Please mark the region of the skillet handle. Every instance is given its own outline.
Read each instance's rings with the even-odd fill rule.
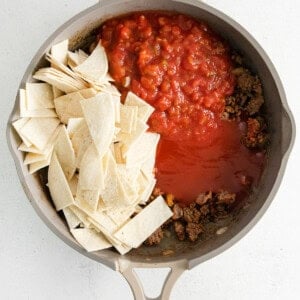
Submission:
[[[188,265],[186,260],[181,261],[177,261],[169,264],[159,264],[159,266],[149,264],[133,263],[125,260],[123,261],[119,261],[119,271],[124,277],[130,286],[135,300],[169,300],[172,289],[178,279],[184,271],[188,269]],[[145,295],[143,287],[141,282],[138,276],[134,270],[134,268],[170,268],[170,271],[166,278],[160,295],[156,298],[150,298]]]

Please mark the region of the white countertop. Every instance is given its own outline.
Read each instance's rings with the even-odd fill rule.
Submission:
[[[0,299],[28,299],[32,300],[47,299],[103,299],[124,300],[133,298],[126,281],[116,272],[79,254],[60,240],[46,227],[33,210],[22,189],[6,144],[5,131],[7,118],[12,108],[19,83],[28,64],[38,48],[50,34],[72,16],[95,3],[95,0],[9,0],[1,0],[0,21],[0,89],[1,93],[0,110],[1,115],[0,122],[1,137],[0,152]],[[182,275],[174,288],[171,299],[203,299],[207,300],[224,299],[232,300],[273,299],[300,299],[300,198],[296,187],[300,185],[300,143],[298,139],[292,153],[284,179],[274,201],[262,219],[248,235],[226,252]],[[285,88],[290,107],[296,119],[300,120],[300,98],[299,94],[300,78],[299,58],[300,52],[300,2],[295,0],[284,1],[280,0],[251,1],[239,0],[207,0],[206,2],[226,13],[250,31],[267,52],[278,70]],[[153,291],[157,291],[163,275],[163,271],[151,270],[143,273],[143,280]]]

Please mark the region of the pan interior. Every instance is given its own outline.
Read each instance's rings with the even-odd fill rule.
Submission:
[[[268,64],[253,44],[240,31],[231,21],[224,20],[225,16],[215,12],[204,4],[191,5],[172,1],[159,1],[151,0],[146,2],[140,1],[129,1],[125,4],[120,1],[113,1],[102,6],[96,6],[80,14],[57,31],[44,45],[37,54],[23,79],[22,88],[27,81],[33,81],[31,75],[34,70],[46,65],[43,55],[54,43],[66,38],[71,38],[72,49],[87,47],[95,37],[96,30],[102,22],[108,18],[132,11],[143,10],[171,10],[191,15],[205,22],[228,41],[232,48],[236,49],[243,55],[247,67],[259,76],[262,80],[266,105],[267,122],[269,126],[271,143],[268,150],[267,164],[263,173],[260,183],[252,192],[246,203],[242,203],[232,217],[215,224],[211,224],[210,229],[197,243],[179,242],[172,235],[164,240],[159,246],[151,247],[144,246],[130,252],[125,257],[132,261],[139,262],[165,262],[180,259],[191,259],[205,257],[210,252],[219,248],[239,233],[256,215],[265,203],[274,185],[281,165],[282,155],[282,119],[283,109],[279,90]],[[18,160],[19,167],[23,175],[24,187],[33,205],[44,220],[57,234],[78,251],[84,253],[73,239],[63,218],[56,213],[48,193],[45,187],[46,173],[42,172],[38,175],[28,177],[28,172],[22,164],[22,154],[17,152],[18,140],[15,134],[11,138],[11,143]],[[113,249],[89,254],[89,257],[102,262],[113,261],[120,257]],[[221,235],[217,235],[216,230],[228,226],[228,231]],[[18,113],[16,109],[12,119],[17,118]]]

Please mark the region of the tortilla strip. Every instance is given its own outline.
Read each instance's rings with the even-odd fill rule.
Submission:
[[[81,207],[84,206],[88,206],[91,210],[95,211],[97,210],[100,194],[100,190],[86,190],[81,188],[79,184],[78,186],[76,196],[76,198]]]
[[[50,156],[48,155],[52,153],[53,149],[53,146],[55,142],[62,125],[59,125],[50,139],[50,140],[43,150],[40,150],[33,146],[29,147],[28,147],[23,143],[19,146],[18,150],[26,152],[29,152],[33,154],[45,155],[47,158],[43,163],[43,167],[48,166],[50,162],[51,154]],[[39,167],[42,164],[35,164],[31,166],[32,171],[33,170]]]
[[[50,106],[50,105],[50,104],[33,103],[33,101],[28,101],[27,93],[24,89],[20,89],[19,102],[20,100],[20,117],[24,118],[39,117],[39,118],[44,117],[57,117],[55,110],[51,108],[46,108],[42,106]],[[35,88],[31,88],[33,95],[34,93],[39,94],[34,90],[39,90],[39,88],[33,87]],[[46,96],[44,99],[42,95],[39,97],[46,100]],[[31,108],[27,108],[29,107],[28,106],[31,102]],[[53,98],[52,100],[52,104],[51,104],[53,107]],[[52,91],[51,87],[50,86],[50,91]],[[33,107],[38,107],[36,108],[32,108]],[[38,95],[34,96],[38,97]]]
[[[78,185],[78,176],[76,173],[72,178],[68,180],[68,183],[73,196],[74,197],[76,196]]]
[[[135,211],[135,204],[134,206],[119,208],[118,206],[118,209],[114,208],[105,211],[105,212],[118,226],[122,226],[128,221]]]
[[[130,199],[130,203],[134,202],[137,196],[137,186],[136,188],[137,182],[137,178],[138,174],[135,174],[140,170],[136,169],[131,169],[127,168],[124,164],[118,164],[117,167],[117,171],[120,178],[122,178],[122,182],[124,189],[128,199]]]
[[[52,55],[48,54],[46,54],[46,59],[51,63],[51,67],[55,67],[57,69],[61,71],[67,75],[71,77],[80,83],[84,85],[86,85],[86,83],[79,75],[75,73],[65,65],[60,62],[53,57]]]
[[[50,84],[60,90],[66,93],[71,93],[80,90],[84,89],[88,86],[81,82],[67,75],[61,71],[54,68],[41,68],[43,69],[40,69],[34,74],[33,78],[39,80],[46,82]]]
[[[121,244],[123,245],[114,245],[114,246],[118,252],[122,255],[124,255],[129,252],[129,251],[133,248],[128,246]]]
[[[52,56],[58,61],[65,65],[66,65],[67,58],[68,46],[69,42],[70,41],[66,40],[60,43],[53,46],[52,45],[51,52]],[[54,99],[60,97],[64,95],[64,92],[63,92],[55,87],[53,85],[52,87]],[[52,65],[51,65],[51,67],[56,67]]]
[[[138,186],[138,193],[141,194],[142,194],[147,185],[148,185],[149,181],[149,180],[143,173],[140,169],[139,167],[139,173],[137,178]]]
[[[112,95],[112,99],[114,103],[115,113],[115,123],[118,124],[120,123],[120,117],[121,119],[120,112],[121,103],[120,100],[120,96],[116,96]]]
[[[24,162],[25,165],[32,164],[38,162],[47,160],[48,156],[49,158],[49,153],[47,154],[39,154],[28,152],[30,153],[27,153],[25,157]]]
[[[103,93],[99,93],[93,98],[85,100],[80,102],[89,130],[91,136],[99,154],[100,158],[102,158],[108,150],[110,145],[113,141],[115,124],[115,112],[113,103],[112,98],[109,94]]]
[[[124,243],[124,244],[129,246],[135,248],[139,247],[150,235],[173,215],[172,211],[165,202],[164,198],[160,196],[154,200],[138,214],[124,225],[124,226],[117,230],[114,236]]]
[[[35,117],[42,118],[56,118],[57,116],[57,115],[54,109],[45,109],[41,110],[38,110],[26,111],[25,115],[26,117],[35,118]]]
[[[121,142],[117,142],[113,144],[113,148],[114,148],[112,152],[113,152],[114,157],[117,164],[124,164],[125,162],[125,161],[122,155],[122,144]]]
[[[52,88],[54,99],[62,96],[65,94],[64,92],[53,86],[52,87]]]
[[[52,46],[51,51],[52,56],[58,61],[63,64],[66,65],[67,63],[68,52],[69,42],[68,40],[65,40]]]
[[[76,67],[74,69],[75,72],[82,76],[82,78],[88,81],[88,82],[101,83],[108,71],[108,62],[105,50],[99,43],[98,44],[92,53],[83,63]]]
[[[121,177],[126,181],[132,186],[134,186],[137,184],[137,180],[140,173],[140,169],[138,166],[129,168],[124,164],[120,164],[116,167],[118,167],[118,171]]]
[[[52,152],[51,151],[48,155],[48,157],[44,160],[32,163],[29,166],[29,173],[32,174],[39,170],[48,166],[49,166],[51,159]]]
[[[110,174],[109,175],[105,177],[104,186],[105,184],[105,189],[103,190],[101,195],[104,202],[107,207],[112,207],[123,206],[125,202],[126,205],[130,204],[130,200],[127,195],[124,189],[122,182],[119,177],[116,164],[112,155],[110,154],[107,160],[107,174]]]
[[[112,246],[105,238],[102,234],[97,232],[93,229],[89,228],[79,228],[77,229],[72,229],[70,230],[72,234],[77,241],[82,246],[89,252],[101,250],[109,248]]]
[[[109,82],[108,81],[100,84],[91,83],[91,85],[95,90],[107,93],[113,96],[113,97],[117,97],[120,98],[121,94],[117,88]]]
[[[108,174],[107,169],[108,171],[108,162],[109,160],[112,155],[111,151],[109,151],[103,156],[102,160],[103,166],[104,176],[105,178]]]
[[[13,122],[12,124],[14,128],[17,132],[20,137],[25,145],[27,146],[25,147],[31,147],[32,145],[32,143],[22,134],[21,130],[26,124],[31,119],[27,118],[22,118],[18,120]]]
[[[88,54],[81,49],[80,48],[77,52],[78,54],[79,64],[82,64],[89,56]]]
[[[118,240],[118,239],[114,237],[113,232],[114,230],[104,228],[103,226],[93,219],[89,217],[88,218],[91,222],[92,226],[98,231],[104,234],[107,239],[115,246],[116,245],[121,245],[122,243],[122,242]],[[107,218],[110,220],[111,220],[106,214],[102,214]],[[115,224],[115,226],[115,231],[117,228]]]
[[[74,199],[67,180],[62,169],[55,153],[53,153],[51,161],[49,166],[48,173],[48,185],[51,196],[55,206],[58,211],[63,209],[73,204],[74,204]]]
[[[150,105],[142,99],[133,93],[131,92],[130,91],[127,95],[125,102],[125,105],[132,106],[138,106],[138,118],[143,121],[146,122],[154,111],[155,109]]]
[[[80,202],[84,201],[93,211],[97,210],[98,206],[99,198],[100,194],[104,188],[104,175],[102,161],[93,143],[87,149],[81,161],[80,167],[78,187],[76,197]]]
[[[82,97],[86,99],[93,98],[98,93],[95,89],[91,88],[87,88],[89,89],[85,89],[78,91],[81,95]]]
[[[120,110],[120,127],[122,132],[127,133],[131,133],[131,132],[136,130],[134,129],[133,131],[134,126],[134,124],[137,124],[137,119],[138,107],[136,106],[129,106],[121,105]]]
[[[138,118],[136,131],[130,134],[131,135],[120,132],[117,138],[122,141],[124,145],[123,145],[122,149],[123,157],[126,158],[127,153],[132,146],[140,139],[147,130],[150,127]]]
[[[81,224],[81,220],[73,213],[70,206],[63,209],[63,212],[68,225],[70,229],[73,229],[77,227]]]
[[[56,141],[58,135],[63,125],[59,125],[55,130],[53,134],[47,144],[44,149],[39,149],[32,145],[29,147],[28,147],[23,143],[19,146],[18,150],[26,152],[30,152],[38,154],[42,154],[46,155],[52,152],[54,144]]]
[[[79,50],[74,52],[68,51],[68,65],[73,69],[84,62],[88,57],[88,53],[87,55],[83,50],[79,49]]]
[[[70,118],[68,121],[67,127],[67,131],[69,135],[70,138],[72,139],[74,135],[80,128],[85,122],[84,118]]]
[[[155,148],[155,153],[153,154],[150,153],[148,158],[142,163],[141,168],[142,173],[149,179],[154,177],[154,172],[156,159],[156,150]]]
[[[160,138],[160,134],[150,132],[146,132],[141,135],[141,136],[128,150],[126,154],[126,165],[128,166],[139,165],[147,160],[150,156],[151,154],[151,157],[155,157],[156,151],[157,146]]]
[[[75,153],[72,144],[65,126],[62,126],[55,144],[54,149],[55,152],[63,170],[66,177],[69,181],[72,178],[75,172],[76,168]]]
[[[22,142],[20,146],[18,148],[19,151],[26,152],[30,152],[38,154],[44,154],[43,151],[44,150],[40,150],[33,146],[28,147],[25,145],[26,144]]]
[[[67,65],[72,69],[74,69],[79,63],[78,64],[79,59],[78,54],[79,53],[75,52],[68,51],[68,58]]]
[[[50,139],[54,133],[59,124],[59,120],[56,118],[31,118],[21,129],[21,134],[33,145],[37,148],[41,150],[45,148]]]
[[[115,82],[115,81],[109,73],[106,73],[105,77],[104,78],[104,82]]]
[[[51,99],[52,103],[52,104],[43,103],[39,103],[36,99],[43,99],[38,101],[42,102],[44,98],[45,99],[47,98],[45,97],[36,95],[35,94],[36,98],[32,98],[28,100],[27,94],[25,90],[21,89],[20,90],[20,117],[25,118],[56,118],[57,116],[55,110],[51,108],[46,108],[43,106],[54,106],[53,103],[53,99]],[[39,90],[35,88],[31,88],[33,94]],[[28,108],[29,103],[31,108]],[[47,92],[46,90],[45,94],[46,96]],[[36,100],[36,103],[32,102]],[[52,91],[51,87],[50,90]],[[42,88],[41,91],[42,93]]]
[[[85,213],[87,216],[87,220],[91,222],[94,226],[96,224],[100,230],[104,233],[105,232],[113,233],[117,228],[117,226],[105,213],[97,211],[93,211],[86,205],[80,205],[80,203],[76,198],[75,203],[76,201],[75,206]]]
[[[71,135],[71,139],[76,158],[76,167],[80,169],[81,160],[87,149],[92,143],[92,138],[89,132],[89,130],[85,120],[83,118],[81,124],[78,125],[79,127],[76,132],[75,132]]]
[[[149,199],[153,191],[156,184],[157,180],[153,178],[147,182],[147,184],[143,190],[139,198],[139,204],[141,204],[145,205]]]
[[[54,108],[54,101],[53,103],[54,98],[53,91],[51,85],[50,85],[46,83],[26,83],[26,99],[27,109],[30,110],[46,109],[47,108],[49,109]]]
[[[132,248],[127,246],[123,244],[112,236],[110,233],[104,231],[103,233],[97,226],[97,224],[93,224],[97,231],[102,232],[105,237],[117,250],[121,255],[123,255],[130,251]]]
[[[69,119],[72,118],[78,118],[83,117],[83,114],[81,106],[80,101],[84,99],[80,93],[81,92],[73,92],[75,93],[68,94],[58,98],[54,100],[55,106],[56,111],[58,116],[62,123],[67,124]]]
[[[80,167],[79,180],[79,184],[81,189],[88,190],[98,190],[102,191],[104,188],[104,175],[102,159],[100,157],[94,144],[91,144],[87,149],[81,161]]]
[[[138,204],[135,208],[135,213],[137,213],[141,212],[143,208],[140,206]]]
[[[69,206],[70,209],[73,213],[74,214],[79,218],[81,222],[84,226],[84,227],[89,228],[91,227],[91,223],[88,219],[88,215],[82,210],[75,205],[73,205]]]

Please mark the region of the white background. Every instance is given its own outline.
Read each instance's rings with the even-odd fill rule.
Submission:
[[[95,0],[0,0],[0,140],[0,299],[103,299],[124,300],[133,298],[126,282],[119,274],[79,254],[67,246],[46,227],[35,213],[26,198],[17,177],[13,162],[8,151],[5,138],[6,121],[12,108],[18,85],[28,64],[38,48],[50,34],[72,16],[95,3]],[[270,208],[254,229],[241,241],[226,252],[186,273],[181,277],[174,288],[171,299],[231,299],[300,299],[300,199],[298,189],[300,182],[300,144],[297,140],[281,188]],[[206,2],[228,14],[250,31],[270,56],[280,75],[286,90],[288,101],[296,119],[300,119],[300,33],[300,1],[264,0],[207,0]],[[144,280],[154,291],[162,280],[162,271],[149,271],[142,276]]]

